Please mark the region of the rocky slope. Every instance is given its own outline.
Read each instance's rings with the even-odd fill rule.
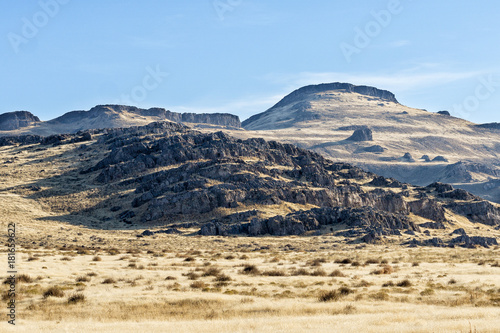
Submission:
[[[500,203],[500,162],[500,135],[498,123],[478,125],[449,115],[449,112],[433,113],[400,105],[392,93],[371,87],[357,86],[341,83],[333,83],[303,87],[291,93],[265,112],[253,116],[243,122],[246,133],[231,133],[242,138],[257,137],[289,143],[313,150],[336,161],[346,161],[370,171],[405,182],[424,185],[434,182],[450,182],[459,187]]]
[[[116,105],[99,105],[87,111],[72,111],[54,119],[44,122],[40,122],[40,120],[27,112],[24,118],[19,118],[22,114],[16,113],[19,120],[12,119],[12,113],[7,113],[0,115],[0,136],[8,136],[24,134],[41,135],[47,136],[54,134],[74,133],[81,130],[92,129],[121,127],[145,125],[155,121],[163,121],[168,120],[176,122],[207,124],[216,125],[221,127],[240,128],[241,124],[238,116],[229,114],[215,113],[211,114],[177,113],[161,108],[157,108],[143,109],[132,106]],[[28,114],[37,121],[26,121],[29,119]],[[7,120],[2,121],[3,117]]]
[[[40,119],[31,113],[27,111],[17,111],[13,112],[9,112],[0,114],[0,131],[9,131],[16,130],[21,128],[30,126],[40,122]]]
[[[45,137],[34,144],[31,137],[18,138],[12,142],[5,141],[0,156],[14,156],[2,163],[15,166],[18,151],[23,151],[29,163],[38,179],[3,189],[10,193],[21,193],[29,199],[41,203],[53,212],[59,212],[58,219],[69,223],[82,224],[95,229],[161,227],[169,229],[143,232],[143,238],[158,232],[176,233],[180,228],[195,228],[200,235],[305,235],[313,233],[326,233],[345,238],[349,242],[412,242],[410,246],[426,245],[445,246],[495,246],[500,220],[500,210],[498,206],[452,186],[438,183],[423,187],[414,186],[366,172],[354,166],[329,160],[317,153],[288,144],[254,138],[243,140],[232,137],[222,132],[202,133],[174,122],[156,122],[146,126],[82,131],[76,134]],[[64,172],[46,176],[47,154],[53,154],[49,164]],[[428,230],[444,230],[449,237],[436,241]],[[465,228],[460,240],[449,234],[459,227]],[[488,237],[480,233],[487,230]]]

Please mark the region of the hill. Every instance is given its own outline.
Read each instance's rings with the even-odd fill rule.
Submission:
[[[1,151],[4,181],[0,190],[0,195],[24,203],[24,210],[37,212],[38,219],[54,220],[98,230],[163,228],[155,231],[146,231],[141,234],[144,238],[158,232],[177,233],[182,228],[194,228],[200,235],[287,235],[334,234],[348,242],[394,242],[411,245],[454,246],[488,246],[496,244],[500,222],[500,210],[498,206],[464,191],[438,182],[421,188],[376,175],[345,163],[336,163],[316,153],[288,144],[253,138],[241,140],[221,132],[203,133],[174,122],[156,122],[146,126],[82,131],[77,134],[30,139],[26,143],[21,136],[17,142],[4,142]],[[459,234],[450,232],[461,227]],[[20,214],[18,208],[11,213]]]
[[[253,116],[242,123],[247,133],[232,133],[240,137],[260,137],[294,144],[300,147],[310,149],[336,161],[346,161],[370,171],[405,182],[421,185],[425,185],[435,182],[450,182],[457,186],[494,201],[500,202],[500,170],[498,161],[500,154],[500,133],[496,123],[478,125],[462,119],[451,116],[446,112],[434,113],[401,105],[392,93],[372,87],[359,86],[343,83],[333,83],[303,87],[289,94],[267,111]]]

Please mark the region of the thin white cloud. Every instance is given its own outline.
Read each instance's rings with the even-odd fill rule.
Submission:
[[[276,84],[283,84],[290,87],[298,88],[306,85],[333,82],[346,82],[358,85],[367,85],[374,86],[381,89],[388,89],[394,92],[398,92],[416,89],[422,87],[428,87],[445,84],[461,80],[477,77],[492,72],[490,71],[476,71],[454,72],[439,71],[431,72],[417,72],[410,70],[406,70],[391,74],[377,74],[367,73],[353,74],[337,72],[304,72],[296,74],[268,74],[264,79]]]

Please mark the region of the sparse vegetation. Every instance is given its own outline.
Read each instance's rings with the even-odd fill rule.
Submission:
[[[43,298],[54,297],[59,297],[59,298],[64,296],[64,291],[58,286],[51,286],[53,287],[49,287],[46,291],[43,292]]]

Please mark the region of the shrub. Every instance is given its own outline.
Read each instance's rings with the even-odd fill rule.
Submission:
[[[90,281],[90,277],[86,276],[79,276],[76,278],[76,282],[88,282]]]
[[[115,255],[120,254],[120,251],[116,248],[109,248],[111,249],[107,249],[109,250],[107,251],[109,255]]]
[[[112,284],[116,283],[116,280],[112,278],[105,278],[107,279],[103,280],[102,284]]]
[[[452,280],[451,278],[448,282],[448,284],[455,284],[458,282],[456,280],[452,278]]]
[[[53,286],[49,288],[43,293],[43,298],[54,297],[63,297],[64,295],[64,291],[58,286]]]
[[[215,267],[211,267],[207,269],[206,269],[202,275],[204,277],[209,276],[213,276],[215,277],[221,274],[221,270],[219,268]]]
[[[259,269],[254,265],[245,265],[242,271],[240,271],[244,274],[247,274],[256,275],[260,273]]]
[[[292,271],[292,275],[297,276],[301,275],[305,276],[309,275],[309,273],[306,269],[302,268],[300,268],[300,269]]]
[[[97,262],[98,261],[102,261],[102,258],[98,256],[94,256],[92,259],[92,261]]]
[[[404,279],[406,280],[403,280],[398,283],[397,284],[398,287],[411,287],[412,285],[412,284],[408,279]]]
[[[316,259],[308,261],[307,264],[314,267],[321,266],[322,263],[326,263],[328,261],[324,258],[316,258]]]
[[[74,304],[78,303],[83,302],[85,301],[85,297],[83,293],[76,293],[72,295],[68,298],[68,304]]]
[[[26,274],[19,274],[17,275],[16,276],[16,283],[32,283],[34,279],[30,276]],[[10,284],[11,282],[12,281],[8,278],[6,278],[3,282],[3,284]]]
[[[379,259],[371,258],[369,260],[368,258],[365,262],[365,265],[372,264],[378,264],[380,262]]]
[[[393,273],[393,268],[389,265],[384,265],[379,269],[375,270],[370,273],[373,274],[378,275],[385,274],[389,274]]]
[[[352,262],[352,260],[348,258],[344,258],[346,259],[338,260],[340,259],[335,260],[335,263],[344,264],[351,264]]]
[[[394,285],[395,284],[391,281],[389,281],[384,283],[383,282],[382,287],[393,287]]]
[[[222,274],[220,275],[215,278],[215,281],[220,282],[228,282],[232,280],[231,277],[228,276],[224,274]]]
[[[186,262],[191,262],[197,260],[195,258],[191,257],[187,257],[183,260]]]
[[[345,275],[338,269],[335,270],[331,273],[330,274],[331,277],[345,277]]]
[[[338,291],[341,296],[346,296],[354,292],[352,291],[354,290],[349,289],[351,288],[345,287],[340,287]]]
[[[340,295],[337,291],[333,290],[332,291],[322,292],[319,297],[318,300],[321,302],[337,301],[340,297]]]
[[[312,276],[325,276],[328,274],[322,269],[317,269],[309,274]]]
[[[276,270],[271,270],[262,272],[262,275],[269,276],[276,276],[274,277],[281,276],[286,276],[286,273],[284,271],[275,269]]]
[[[206,284],[202,281],[196,281],[190,284],[191,289],[192,288],[205,288],[206,286]]]
[[[86,249],[83,249],[81,248],[77,250],[77,254],[82,255],[87,255],[91,253]]]

